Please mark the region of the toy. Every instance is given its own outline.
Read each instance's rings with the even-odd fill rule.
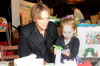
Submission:
[[[89,48],[85,49],[85,51],[83,55],[85,58],[87,56],[90,51],[93,57],[95,57],[94,49],[92,48]]]
[[[4,17],[0,17],[0,29],[6,29],[8,25],[7,22],[7,21]]]
[[[55,47],[57,47],[57,51],[55,61],[55,66],[59,65],[60,63],[61,56],[62,48],[61,46],[57,46],[53,45]]]
[[[80,23],[82,24],[86,24],[86,19],[84,19],[82,20],[81,18]]]

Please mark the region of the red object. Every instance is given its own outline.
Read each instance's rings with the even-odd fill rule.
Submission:
[[[14,45],[18,45],[18,42],[19,38],[14,39],[11,43],[12,43],[12,47]]]
[[[93,44],[93,39],[90,39],[90,44]]]
[[[22,13],[20,13],[20,24],[22,24]]]
[[[91,66],[93,65],[89,62],[91,61],[87,61],[87,62],[80,64],[76,65],[79,66]]]
[[[44,60],[43,65],[46,65],[46,62]]]
[[[22,13],[20,13],[20,16],[22,16]]]
[[[95,56],[96,57],[98,57],[98,53],[96,51]]]
[[[98,44],[100,44],[100,39],[98,39]]]
[[[7,51],[7,55],[14,55],[14,51]]]
[[[0,45],[4,46],[8,46],[8,41],[2,41],[1,43],[0,41]]]
[[[9,25],[5,23],[1,23],[0,26],[5,27],[7,27]]]
[[[3,56],[6,56],[6,52],[5,53],[4,51]]]
[[[3,53],[4,56],[9,55],[19,54],[18,53],[18,51],[16,50],[12,51],[8,51]],[[10,42],[12,46],[17,45],[18,45],[18,41],[19,39],[17,37],[16,39],[11,42]],[[8,41],[2,41],[1,43],[0,41],[0,46],[8,46]]]

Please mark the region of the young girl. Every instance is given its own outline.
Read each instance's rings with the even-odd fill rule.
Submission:
[[[64,19],[61,23],[61,27],[63,36],[59,37],[57,40],[55,45],[58,46],[56,45],[61,46],[62,46],[63,50],[62,49],[61,59],[62,64],[64,60],[74,60],[74,58],[76,58],[78,54],[80,42],[78,38],[76,36],[75,38],[77,31],[77,27],[74,19]],[[56,54],[57,50],[57,48],[54,48],[54,54]],[[77,63],[79,63],[78,60]]]

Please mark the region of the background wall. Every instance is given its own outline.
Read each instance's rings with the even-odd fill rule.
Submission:
[[[26,24],[30,22],[31,22],[31,18],[30,13],[31,9],[35,4],[36,3],[27,2],[29,1],[20,0],[19,3],[19,12],[21,13],[22,17],[22,24]]]
[[[20,22],[19,11],[19,0],[11,0],[11,4],[12,14],[12,26],[13,24],[16,28],[19,24],[20,26]]]
[[[0,0],[0,17],[5,17],[9,23],[10,22],[11,22],[12,17],[11,16],[11,0]],[[6,2],[6,3],[5,4],[5,2]]]
[[[11,22],[12,19],[11,14],[11,0],[0,0],[0,17],[5,17],[9,23],[10,22]],[[4,41],[7,40],[7,37],[5,32],[0,32],[0,41]]]

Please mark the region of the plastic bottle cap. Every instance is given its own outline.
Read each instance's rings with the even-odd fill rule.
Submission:
[[[20,16],[22,16],[22,13],[20,13]]]
[[[62,47],[61,46],[57,46],[58,51],[59,50],[62,50]]]

